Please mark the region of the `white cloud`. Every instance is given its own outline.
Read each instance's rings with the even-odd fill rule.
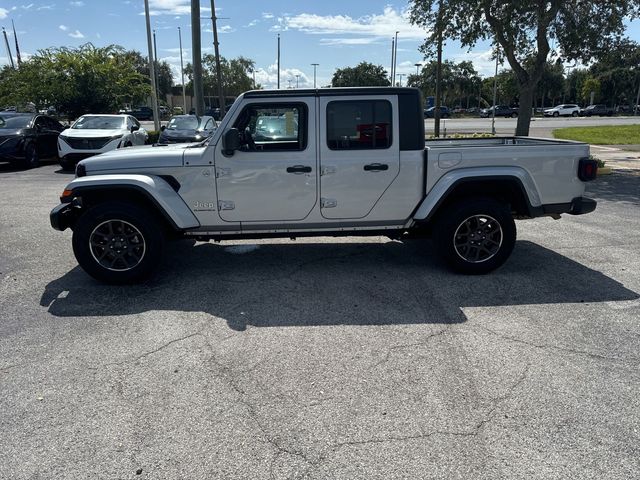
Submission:
[[[85,5],[84,1],[70,1],[69,4],[74,7],[82,7]]]
[[[482,51],[478,51],[464,52],[452,55],[448,58],[456,62],[471,61],[478,73],[484,76],[493,76],[495,72],[495,58],[492,58],[493,54],[493,50],[492,48]]]
[[[19,8],[25,9],[23,10],[28,10],[32,8],[34,5],[33,3],[29,3],[31,4],[23,5]]]
[[[254,19],[246,25],[244,25],[245,28],[252,27],[258,24],[260,20]]]
[[[80,39],[85,38],[84,34],[82,34],[79,30],[75,30],[75,32],[69,33],[69,36],[76,39]]]
[[[313,77],[312,73],[309,78],[303,71],[295,68],[281,68],[280,73],[280,86],[283,90],[289,87],[294,88],[296,87],[296,75],[300,75],[298,79],[298,88],[313,88]],[[270,65],[265,69],[260,68],[256,69],[256,83],[260,84],[263,88],[269,89],[273,89],[277,88],[277,63],[275,63]],[[319,78],[318,80],[318,85],[321,85]]]
[[[265,19],[273,19],[274,17],[273,13],[265,12],[263,13],[262,14],[262,18]]]
[[[53,10],[53,9],[55,6],[55,4],[47,4],[49,5],[44,5],[37,7],[36,11],[47,10]]]
[[[232,33],[236,31],[237,30],[229,25],[221,25],[223,26],[218,26],[218,33],[222,34],[223,33]],[[202,31],[209,33],[213,33],[213,30],[210,28],[206,28]]]
[[[63,31],[68,31],[69,27],[68,27],[64,25],[59,25],[59,29]]]
[[[296,30],[310,34],[333,35],[356,35],[360,37],[367,36],[390,39],[398,31],[398,40],[423,40],[426,36],[425,30],[410,23],[408,11],[397,10],[390,6],[386,6],[382,13],[355,18],[344,15],[328,15],[324,16],[315,14],[303,13],[298,15],[279,17],[272,29],[277,31]]]
[[[150,15],[156,16],[159,15],[191,15],[191,0],[149,0],[149,5]],[[211,12],[210,8],[201,5],[201,12]],[[221,8],[216,8],[216,12],[220,12]],[[144,16],[144,11],[140,13]]]
[[[9,12],[8,10],[4,8],[0,8],[0,19],[8,18],[7,17]]]
[[[367,45],[380,42],[380,39],[373,37],[356,37],[352,38],[324,38],[320,39],[320,44],[326,46],[349,45]]]

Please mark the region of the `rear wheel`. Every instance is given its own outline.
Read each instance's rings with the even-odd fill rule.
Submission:
[[[35,143],[29,143],[25,149],[25,160],[24,164],[26,168],[35,168],[39,166],[40,162],[39,157]]]
[[[572,117],[576,117],[578,116],[578,112],[577,111],[573,111],[575,112],[572,112]]]
[[[559,113],[560,112],[556,111],[553,113],[553,117],[559,117]]]
[[[512,118],[516,118],[518,116],[516,112],[514,112],[510,115],[511,117]]]
[[[81,266],[89,275],[102,282],[114,284],[135,283],[148,278],[161,259],[164,242],[163,232],[155,218],[146,211],[131,204],[118,202],[106,202],[93,207],[80,217],[74,228],[72,243],[75,256]]]
[[[462,200],[453,204],[441,213],[435,229],[435,239],[439,253],[454,270],[467,274],[482,274],[487,273],[501,266],[509,257],[514,247],[516,238],[516,229],[514,220],[507,205],[491,198],[477,197]]]

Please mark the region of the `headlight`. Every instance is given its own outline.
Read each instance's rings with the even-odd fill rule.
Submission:
[[[198,141],[203,139],[204,137],[202,135],[198,134],[195,135],[195,140]]]

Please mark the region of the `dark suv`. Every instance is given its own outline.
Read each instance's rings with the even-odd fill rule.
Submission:
[[[504,105],[497,105],[497,106],[484,109],[480,110],[480,117],[484,118],[488,118],[493,116],[493,110],[495,107],[495,117],[501,117],[514,118],[518,116],[517,109]]]
[[[600,116],[612,116],[614,113],[614,109],[607,106],[603,104],[596,104],[594,105],[590,105],[584,109],[581,109],[579,113],[581,117],[582,116],[586,116],[588,117],[597,115]]]
[[[140,121],[147,120],[153,120],[153,109],[149,107],[145,106],[136,107],[130,114]]]

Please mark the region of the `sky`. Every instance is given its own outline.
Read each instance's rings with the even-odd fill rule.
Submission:
[[[362,61],[383,65],[388,71],[391,63],[391,37],[399,30],[397,73],[407,75],[416,71],[415,63],[424,62],[423,56],[418,50],[426,35],[424,30],[408,22],[407,1],[347,0],[216,0],[216,7],[221,55],[230,58],[242,56],[252,59],[256,65],[256,82],[267,88],[275,88],[277,80],[277,34],[281,35],[281,86],[313,87],[313,63],[317,63],[317,86],[328,85],[336,68],[353,66]],[[147,43],[143,0],[0,0],[0,25],[6,28],[14,58],[15,54],[11,21],[15,22],[21,53],[25,57],[45,48],[62,46],[73,47],[89,42],[97,46],[116,44],[146,53]],[[156,32],[158,57],[172,65],[175,83],[180,83],[180,55],[178,27],[182,29],[184,64],[191,61],[191,37],[190,0],[149,0],[152,26]],[[489,42],[479,43],[470,52],[455,42],[445,44],[443,57],[454,61],[471,60],[482,75],[492,77],[495,66]],[[203,53],[212,53],[211,1],[201,0]],[[640,41],[640,22],[629,23],[627,32],[630,38]],[[0,66],[9,62],[3,40],[0,46]]]

